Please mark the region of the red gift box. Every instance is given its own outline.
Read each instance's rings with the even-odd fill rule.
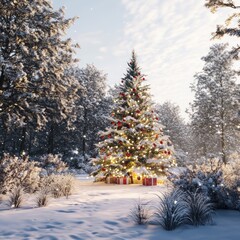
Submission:
[[[109,184],[116,184],[117,182],[117,177],[107,177],[106,179],[106,183]]]
[[[143,185],[148,186],[152,186],[157,185],[157,178],[152,178],[148,177],[150,178],[143,178]]]
[[[118,177],[117,180],[117,184],[130,184],[130,178],[128,177]]]

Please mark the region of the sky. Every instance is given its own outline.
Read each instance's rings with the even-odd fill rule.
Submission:
[[[188,121],[188,116],[185,111],[193,100],[194,95],[191,91],[190,84],[194,82],[194,74],[201,71],[203,64],[201,57],[207,55],[210,46],[216,43],[220,43],[220,40],[211,40],[211,34],[216,29],[216,25],[223,24],[229,13],[224,9],[214,14],[208,9],[204,7],[204,0],[110,0],[53,0],[53,5],[56,10],[64,5],[65,9],[66,17],[79,17],[75,24],[71,27],[67,33],[67,37],[71,37],[74,42],[78,42],[81,48],[77,50],[77,57],[80,59],[79,66],[84,67],[88,64],[93,64],[100,70],[107,74],[108,85],[113,86],[119,82],[126,71],[127,63],[130,59],[133,48],[137,55],[139,64],[142,70],[141,72],[147,76],[147,81],[150,86],[153,100],[161,104],[166,101],[170,101],[180,106],[182,116]],[[231,41],[225,38],[221,42]]]

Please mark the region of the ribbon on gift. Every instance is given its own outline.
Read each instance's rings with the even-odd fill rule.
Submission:
[[[117,184],[125,184],[123,185],[128,184],[129,184],[130,180],[130,178],[128,177],[121,177],[117,178]]]
[[[144,178],[143,181],[143,185],[148,186],[158,185],[157,184],[157,178]]]

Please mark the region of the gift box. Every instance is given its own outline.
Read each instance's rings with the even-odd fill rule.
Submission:
[[[132,180],[133,184],[142,184],[142,176],[139,175],[133,172],[132,175]]]
[[[117,184],[130,184],[131,182],[131,178],[129,177],[118,177],[117,180]]]
[[[117,182],[117,177],[107,177],[106,179],[106,183],[109,184],[116,184]]]
[[[165,182],[165,180],[163,179],[158,179],[157,182],[157,184],[164,184]]]
[[[157,185],[157,178],[153,178],[149,177],[150,178],[143,178],[142,184],[146,186],[152,186]]]

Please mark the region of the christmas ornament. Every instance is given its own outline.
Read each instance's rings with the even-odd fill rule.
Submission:
[[[121,128],[122,124],[119,120],[117,124],[119,128],[120,126]]]

